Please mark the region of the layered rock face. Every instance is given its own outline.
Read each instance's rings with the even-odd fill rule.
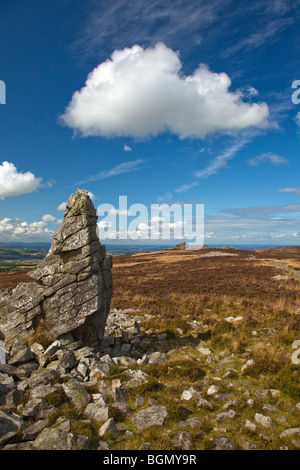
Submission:
[[[59,338],[71,332],[74,339],[81,340],[86,344],[101,347],[105,326],[106,318],[109,311],[112,292],[112,257],[106,257],[105,246],[100,243],[97,233],[97,214],[87,191],[79,189],[68,199],[63,222],[53,237],[51,247],[46,257],[29,276],[36,281],[31,283],[20,283],[15,289],[5,289],[0,292],[0,330],[5,336],[5,342],[9,344],[17,338],[25,339],[34,334],[36,328],[40,323],[53,338]]]

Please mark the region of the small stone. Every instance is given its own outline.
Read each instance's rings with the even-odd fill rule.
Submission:
[[[208,396],[213,396],[217,394],[219,390],[219,387],[215,385],[211,385],[207,391],[208,392],[206,392]]]
[[[222,422],[228,419],[232,419],[236,416],[236,412],[233,410],[229,410],[225,412],[222,412],[216,415],[216,419],[218,422]]]
[[[199,398],[198,402],[197,403],[197,407],[206,408],[210,409],[211,411],[213,408],[213,406],[209,401],[202,398]]]
[[[270,404],[264,404],[262,409],[264,410],[262,411],[272,412],[276,413],[280,411],[277,408]]]
[[[85,409],[83,415],[84,413],[84,416],[94,420],[97,422],[103,423],[107,421],[109,417],[109,410],[107,406],[98,404],[99,403],[89,403]]]
[[[42,420],[48,418],[48,416],[56,410],[56,408],[42,399],[43,398],[31,398],[27,403],[23,411],[22,416],[27,419],[32,418],[36,420]]]
[[[116,387],[112,389],[112,395],[115,402],[121,402],[125,403],[127,400],[127,394],[126,389],[125,389],[121,387]]]
[[[193,438],[192,433],[187,431],[179,431],[174,437],[173,441],[173,445],[176,450],[190,450],[191,446],[192,446]]]
[[[198,350],[202,355],[207,356],[211,355],[212,353],[210,349],[209,348],[199,347]]]
[[[166,353],[154,352],[148,356],[149,364],[162,364],[166,362],[169,358],[169,357]]]
[[[8,364],[15,366],[22,364],[32,360],[35,357],[33,353],[28,346],[27,347],[20,350],[8,361]]]
[[[151,449],[150,447],[150,443],[148,442],[144,442],[146,443],[141,444],[139,448],[139,450],[149,450]]]
[[[47,355],[52,357],[60,348],[61,346],[60,341],[56,340],[45,350],[44,355],[47,356]]]
[[[63,388],[70,401],[71,405],[72,405],[79,411],[83,411],[83,409],[85,409],[91,398],[90,395],[84,387],[84,386],[79,383],[76,379],[72,379],[67,382],[68,383],[63,384]]]
[[[79,435],[75,435],[71,433],[58,428],[45,428],[38,436],[35,440],[33,444],[34,448],[40,450],[87,450],[89,447],[89,439],[85,436]]]
[[[155,405],[148,408],[142,410],[134,414],[130,419],[133,424],[137,427],[137,431],[140,432],[149,427],[154,426],[161,426],[163,425],[168,414],[166,407],[161,405]]]
[[[235,445],[232,441],[225,437],[217,437],[214,442],[214,445],[213,450],[235,450]]]
[[[241,445],[244,451],[245,450],[250,451],[254,450],[258,450],[258,449],[257,445],[246,440],[242,440]]]
[[[144,405],[144,399],[141,395],[137,394],[136,398],[135,405],[136,408],[141,407]]]
[[[48,424],[48,420],[39,420],[30,426],[26,428],[24,432],[23,433],[22,439],[25,441],[31,441],[35,439],[38,435]]]
[[[246,420],[245,422],[244,429],[245,429],[252,432],[256,432],[256,427],[257,429],[256,425],[249,420]]]
[[[133,438],[134,436],[133,432],[128,430],[126,430],[124,436],[124,438],[129,439]]]
[[[26,428],[27,424],[18,416],[14,414],[10,414],[0,409],[0,445],[3,445],[18,433],[22,429]]]
[[[128,415],[133,411],[127,403],[121,402],[116,402],[111,405],[111,407],[116,410],[117,410],[118,414],[123,418],[124,418]]]
[[[77,371],[81,377],[85,378],[87,375],[88,371],[88,367],[85,362],[80,362],[77,367]]]
[[[93,402],[98,404],[99,405],[103,405],[103,406],[107,404],[109,400],[107,396],[101,393],[95,393],[97,394],[92,394],[92,396]]]
[[[77,360],[73,351],[72,350],[68,350],[68,351],[63,352],[60,362],[60,365],[66,369],[71,369],[77,366]]]
[[[300,437],[300,427],[294,427],[296,428],[291,428],[287,429],[280,434],[279,437],[281,438],[290,437],[295,435],[299,435]]]
[[[109,418],[101,427],[98,433],[99,437],[103,437],[110,434],[112,437],[116,437],[118,433],[118,431],[115,423],[114,418]]]
[[[183,400],[188,401],[196,397],[200,397],[200,392],[199,392],[192,386],[183,390],[180,400]]]
[[[249,369],[249,368],[253,367],[255,363],[253,359],[250,359],[242,366],[241,371],[242,374],[246,374]]]
[[[273,428],[274,424],[275,424],[271,418],[263,415],[259,413],[256,413],[254,417],[255,421],[264,427],[269,428],[269,429]]]

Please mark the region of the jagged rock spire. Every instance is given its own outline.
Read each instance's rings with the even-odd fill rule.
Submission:
[[[63,221],[60,227],[53,236],[51,247],[45,259],[29,275],[37,282],[28,284],[24,283],[20,284],[14,289],[0,294],[0,329],[5,335],[6,341],[10,341],[18,337],[25,338],[34,333],[35,327],[41,319],[48,333],[55,339],[67,333],[73,332],[74,339],[81,339],[87,344],[101,347],[107,315],[109,311],[112,290],[111,257],[106,257],[105,246],[100,243],[97,232],[97,214],[87,191],[78,188],[76,193],[71,195],[67,203]]]

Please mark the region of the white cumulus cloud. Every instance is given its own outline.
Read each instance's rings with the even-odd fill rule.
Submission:
[[[4,199],[5,197],[16,196],[33,192],[40,187],[42,183],[42,179],[37,177],[32,173],[28,171],[24,173],[18,171],[14,164],[10,162],[4,161],[0,167],[0,199]]]
[[[85,85],[81,90],[75,92],[61,119],[62,123],[84,136],[98,135],[107,137],[122,136],[139,137],[155,135],[168,131],[181,137],[204,138],[207,134],[221,132],[229,133],[253,127],[265,128],[269,126],[269,109],[266,103],[254,103],[244,102],[241,91],[230,92],[231,81],[227,73],[215,73],[202,63],[191,76],[184,76],[181,71],[182,66],[178,54],[159,42],[155,47],[146,49],[138,45],[120,50],[115,50],[110,58],[96,67],[88,76]]]
[[[252,159],[248,159],[247,162],[250,166],[257,166],[261,164],[263,162],[269,162],[276,166],[289,163],[287,159],[271,152],[266,152],[268,153],[264,153],[257,156]]]
[[[24,221],[19,218],[11,219],[13,218],[5,218],[0,221],[0,241],[50,241],[60,221],[50,214],[46,214],[41,217],[41,220],[37,221],[30,222]]]

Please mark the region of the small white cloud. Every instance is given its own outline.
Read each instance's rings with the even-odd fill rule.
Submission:
[[[295,187],[297,188],[288,188],[278,189],[277,192],[286,193],[294,193],[298,196],[300,196],[300,187]]]
[[[41,219],[45,224],[49,224],[56,221],[56,218],[53,216],[49,214],[44,214],[46,215],[43,215]]]
[[[296,123],[300,128],[300,111],[299,111],[296,116],[296,118],[295,121],[296,119]]]
[[[247,90],[247,92],[248,96],[253,97],[253,96],[257,96],[258,94],[258,90],[256,90],[253,86],[249,86]]]
[[[60,204],[59,205],[56,210],[59,211],[64,211],[66,208],[66,203],[65,201]]]
[[[10,162],[4,161],[0,167],[0,199],[4,199],[6,197],[17,196],[30,193],[36,190],[41,186],[42,182],[42,178],[37,178],[34,174],[29,171],[23,173],[18,171],[14,164]]]
[[[123,149],[125,152],[129,152],[132,151],[132,148],[125,144],[124,143]]]
[[[276,154],[274,154],[271,152],[266,152],[268,153],[264,153],[257,156],[252,159],[248,159],[247,162],[249,166],[258,166],[263,162],[269,162],[274,165],[276,166],[289,163],[287,162],[289,161],[285,158]]]
[[[91,200],[95,200],[96,198],[96,197],[92,192],[88,192],[88,194]]]
[[[168,131],[181,137],[204,138],[208,134],[221,132],[228,133],[254,127],[263,128],[270,127],[269,118],[269,109],[266,103],[248,103],[243,101],[241,92],[230,92],[231,81],[227,73],[214,73],[203,63],[189,76],[184,76],[181,71],[182,66],[178,53],[159,42],[155,47],[144,49],[138,45],[113,52],[111,58],[100,64],[89,74],[85,84],[81,90],[75,92],[64,113],[60,118],[62,123],[84,136],[93,136],[97,135],[106,137],[123,136],[137,137],[154,136]]]
[[[105,170],[97,174],[92,176],[85,180],[80,182],[80,184],[99,180],[114,176],[120,175],[121,174],[139,170],[144,167],[143,166],[146,160],[141,159],[137,159],[139,160],[124,162],[120,164],[119,164],[112,168],[108,170]]]

